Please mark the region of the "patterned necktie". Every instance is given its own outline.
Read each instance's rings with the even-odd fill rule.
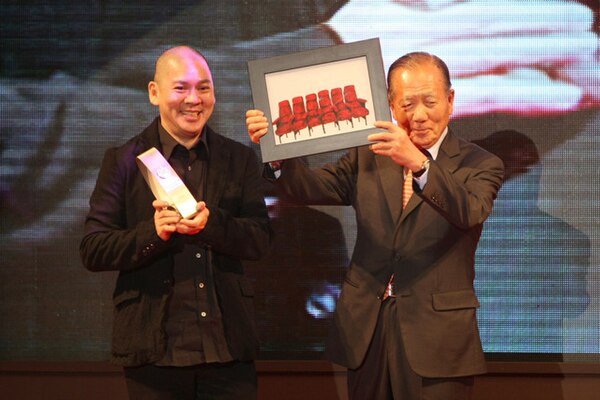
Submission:
[[[405,208],[413,193],[413,179],[412,172],[411,170],[407,168],[406,170],[406,174],[403,186],[403,194],[402,201],[403,209]]]
[[[410,199],[413,194],[413,173],[409,168],[405,168],[405,178],[403,186],[403,195],[402,199],[403,209],[405,208]],[[428,150],[424,149],[419,149],[427,158],[432,159],[431,155]]]

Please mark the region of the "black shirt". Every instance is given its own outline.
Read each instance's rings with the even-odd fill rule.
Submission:
[[[176,234],[180,244],[173,253],[173,289],[168,306],[166,326],[167,342],[167,350],[164,358],[156,365],[181,367],[204,363],[232,361],[232,357],[229,352],[225,338],[221,312],[218,303],[210,260],[211,256],[210,251],[193,236]],[[162,149],[162,153],[186,185],[197,201],[205,198],[207,169],[209,165],[209,154],[208,139],[204,130],[198,143],[189,150],[177,142],[163,127],[159,125],[159,132]]]

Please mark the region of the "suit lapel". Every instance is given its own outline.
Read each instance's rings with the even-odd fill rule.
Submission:
[[[400,216],[400,221],[401,221],[406,218],[406,216],[410,214],[423,200],[420,196],[415,193],[413,193],[406,206],[402,211],[401,218]]]
[[[161,148],[158,128],[160,120],[160,118],[156,117],[151,124],[142,131],[141,135],[141,139],[142,147],[137,149],[136,156],[153,147],[158,148],[162,153],[162,148]]]
[[[459,165],[456,159],[460,154],[460,144],[458,139],[449,129],[449,131],[440,148],[436,162],[441,167],[453,173],[457,170]]]
[[[457,163],[455,162],[454,158],[460,154],[460,147],[458,139],[453,134],[450,130],[449,131],[441,145],[435,161],[440,167],[453,173],[458,167]],[[414,210],[423,202],[423,198],[415,193],[408,202],[406,208],[402,212],[400,216],[399,223],[400,223]]]
[[[220,136],[214,133],[211,129],[207,129],[205,134],[208,134],[209,150],[209,163],[207,179],[206,199],[202,199],[210,206],[211,205],[218,204],[219,200],[222,196],[222,192],[225,185],[225,181],[222,176],[228,176],[224,171],[228,168],[230,157],[230,152],[227,146],[222,143]]]
[[[390,158],[386,156],[380,156],[376,155],[375,157],[381,183],[382,187],[390,213],[392,217],[392,222],[396,223],[402,212],[402,198],[403,176],[403,169]]]

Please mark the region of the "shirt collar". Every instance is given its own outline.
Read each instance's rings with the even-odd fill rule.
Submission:
[[[159,131],[159,137],[162,149],[163,156],[168,160],[169,160],[174,149],[179,143],[174,139],[172,135],[168,133],[164,128],[160,122],[158,127]],[[196,149],[199,150],[202,144],[206,150],[206,154],[208,154],[208,144],[206,132],[206,125],[202,131],[200,139],[192,149]]]
[[[446,127],[438,140],[434,145],[427,149],[426,149],[430,154],[432,159],[435,160],[437,157],[440,148],[442,143],[448,132],[448,127]]]

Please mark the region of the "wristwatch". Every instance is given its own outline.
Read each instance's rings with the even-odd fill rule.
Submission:
[[[428,170],[430,163],[431,160],[428,158],[421,163],[421,168],[419,171],[415,172],[413,172],[413,177],[417,177],[417,178],[421,176]]]

